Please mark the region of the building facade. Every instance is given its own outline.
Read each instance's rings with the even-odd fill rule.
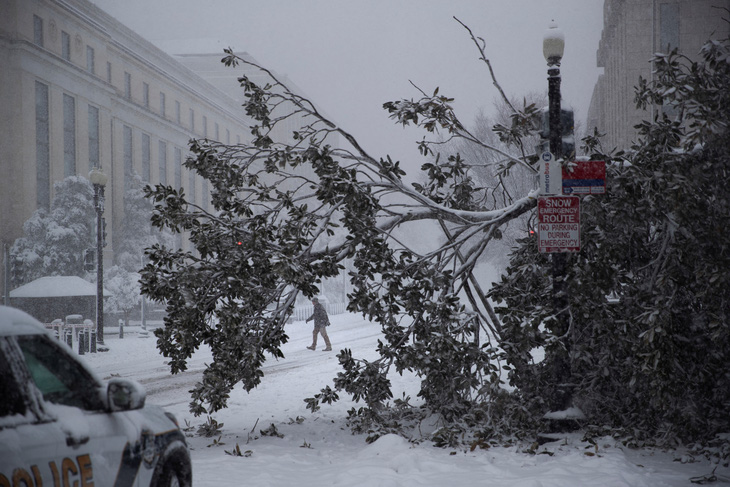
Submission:
[[[179,63],[192,71],[233,100],[236,106],[241,106],[248,100],[237,79],[237,73],[223,64],[221,60],[224,47],[217,43],[212,44],[204,40],[192,40],[189,45],[178,41],[170,42],[161,41],[157,45],[172,56]],[[300,116],[292,116],[280,121],[272,128],[270,135],[275,141],[290,144],[296,144],[292,134],[303,126],[308,122]],[[251,81],[262,87],[273,82],[268,74],[240,63],[240,66]],[[272,73],[280,83],[284,84],[291,92],[299,94],[304,93],[294,82],[285,75],[280,73]],[[277,109],[277,113],[294,112],[298,109],[290,102],[283,102]],[[330,134],[327,138],[329,144],[336,147],[340,147],[340,137],[336,134]],[[250,54],[243,52],[236,55],[249,62],[258,63]],[[275,92],[282,93],[280,87],[275,86],[270,89]],[[243,141],[237,138],[229,143],[239,144]]]
[[[634,90],[640,76],[648,80],[652,79],[652,66],[650,61],[654,53],[670,51],[675,48],[691,59],[698,60],[700,47],[710,38],[720,39],[730,35],[730,0],[604,0],[604,26],[597,54],[597,65],[605,69],[595,86],[586,123],[587,133],[592,133],[594,127],[606,135],[602,141],[606,149],[628,149],[637,139],[635,126],[643,120],[652,119],[657,106],[647,110],[637,110],[634,101]]]
[[[72,174],[87,177],[91,168],[98,167],[108,176],[104,216],[109,225],[109,239],[113,242],[113,231],[122,224],[124,191],[135,173],[151,184],[161,183],[183,188],[188,198],[206,207],[209,199],[207,183],[182,167],[190,138],[207,138],[225,143],[238,143],[249,134],[249,123],[241,104],[86,0],[0,0],[0,107],[0,131],[3,135],[0,144],[0,234],[5,248],[23,235],[23,225],[36,209],[49,206],[53,198],[53,184]],[[113,247],[105,248],[104,261],[111,261]],[[6,294],[6,280],[0,279],[2,295]],[[6,275],[3,260],[0,275]]]

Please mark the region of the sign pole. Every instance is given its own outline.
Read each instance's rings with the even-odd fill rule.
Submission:
[[[568,336],[569,324],[569,299],[566,293],[566,285],[567,254],[561,251],[552,253],[553,300],[554,310],[557,321],[557,325],[553,331],[556,336],[562,337],[563,347],[556,351],[553,379],[555,388],[552,397],[547,399],[552,411],[564,411],[572,405],[572,390],[569,385],[571,378],[570,354],[572,346],[571,340]],[[563,149],[561,111],[561,88],[560,59],[549,58],[548,63],[548,107],[549,129],[549,145],[550,151],[555,157],[555,164],[562,165]],[[562,180],[559,188],[562,194]]]

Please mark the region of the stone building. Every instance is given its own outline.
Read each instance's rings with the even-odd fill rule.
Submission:
[[[640,76],[648,80],[652,78],[651,58],[655,52],[668,52],[675,47],[690,59],[697,60],[700,47],[711,37],[717,39],[726,37],[730,32],[730,0],[604,0],[604,26],[597,54],[597,65],[605,69],[595,86],[586,123],[587,132],[592,133],[594,126],[607,135],[603,139],[605,149],[628,149],[637,138],[635,126],[643,120],[653,118],[655,107],[647,111],[635,109],[634,90]]]
[[[110,242],[123,217],[123,199],[125,188],[135,173],[151,184],[163,183],[183,188],[189,198],[205,207],[209,201],[207,182],[182,167],[190,138],[207,138],[225,143],[237,143],[249,135],[249,121],[241,104],[184,65],[126,27],[87,0],[0,0],[0,114],[0,167],[0,237],[6,250],[23,232],[23,223],[39,208],[49,206],[53,198],[53,183],[71,175],[88,176],[90,169],[98,166],[108,177],[104,217],[108,223]],[[110,263],[114,250],[112,244],[104,250],[104,263]],[[0,278],[0,295],[6,295],[6,279]],[[0,276],[6,276],[4,260],[0,259]]]

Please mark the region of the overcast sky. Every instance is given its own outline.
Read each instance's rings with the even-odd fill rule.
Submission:
[[[265,66],[287,76],[330,117],[355,136],[373,156],[382,157],[387,153],[399,160],[421,162],[415,143],[423,134],[394,124],[382,108],[383,102],[420,96],[411,81],[429,94],[438,86],[441,94],[456,98],[455,107],[462,122],[470,124],[480,109],[489,111],[498,94],[491,81],[488,70],[467,32],[453,17],[457,17],[486,41],[486,50],[500,83],[508,95],[522,96],[528,92],[547,92],[546,65],[542,52],[542,39],[550,21],[554,19],[565,34],[566,44],[562,67],[563,104],[574,108],[577,121],[584,122],[595,81],[601,71],[596,66],[596,52],[602,29],[603,0],[206,0],[92,0],[95,4],[150,41],[164,41],[202,39],[233,47],[236,52],[247,52]]]

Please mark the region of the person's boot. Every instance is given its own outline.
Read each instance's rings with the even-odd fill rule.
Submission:
[[[306,347],[306,348],[314,351],[315,350],[316,350],[318,330],[317,332],[316,328],[313,332],[313,341],[311,346]]]
[[[325,340],[326,348],[322,350],[325,351],[330,351],[332,350],[330,341],[329,341],[328,337],[325,336]]]

